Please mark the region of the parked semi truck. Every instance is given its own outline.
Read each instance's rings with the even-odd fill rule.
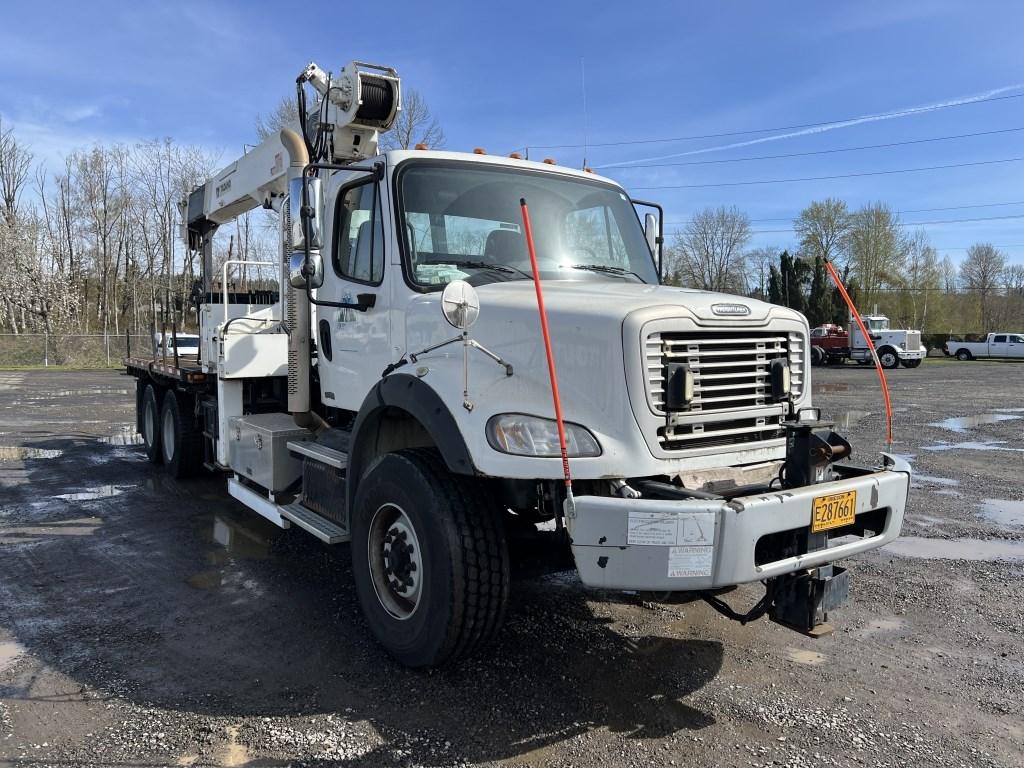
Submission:
[[[198,253],[203,279],[195,293],[202,340],[195,358],[130,357],[125,364],[137,381],[138,422],[148,457],[179,478],[203,469],[223,473],[231,496],[280,527],[303,529],[330,545],[350,542],[356,590],[370,630],[391,654],[410,666],[432,666],[456,659],[499,633],[509,593],[509,538],[541,528],[572,557],[583,584],[613,590],[700,593],[724,614],[747,620],[763,614],[803,632],[817,633],[847,594],[848,572],[832,563],[892,541],[900,532],[910,480],[910,466],[888,454],[867,468],[848,462],[852,448],[811,405],[808,328],[802,314],[755,300],[661,285],[661,207],[631,199],[618,184],[592,173],[508,157],[415,149],[377,154],[379,133],[390,128],[400,108],[400,81],[394,69],[352,62],[334,77],[311,63],[298,78],[299,125],[272,136],[192,192],[182,209],[187,246]],[[280,212],[280,295],[259,299],[231,288],[236,261],[213,265],[213,235],[218,227],[258,205]],[[520,200],[528,202],[561,393],[572,494],[567,492]],[[765,596],[746,613],[727,606],[717,590],[750,581],[764,584]]]
[[[908,368],[918,368],[928,351],[922,346],[920,330],[890,330],[888,317],[880,315],[867,315],[861,317],[869,333],[882,367],[889,369],[898,368],[901,364]],[[859,328],[851,317],[852,335],[836,324],[827,324],[814,328],[810,334],[812,365],[840,364],[852,359],[865,365],[872,361],[871,351]]]
[[[967,361],[980,358],[1024,358],[1024,334],[999,332],[988,334],[984,341],[972,342],[950,339],[946,342],[944,351],[947,356],[954,356],[961,361]]]

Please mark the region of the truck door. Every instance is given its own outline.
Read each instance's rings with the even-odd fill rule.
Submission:
[[[1006,356],[1016,358],[1024,358],[1024,336],[1010,334],[1007,338],[1007,349]]]
[[[1004,357],[1008,356],[1008,347],[1007,336],[1003,334],[993,336],[988,346],[989,357]]]
[[[326,276],[317,298],[336,302],[355,303],[359,294],[375,294],[377,304],[365,310],[319,307],[316,334],[318,347],[322,394],[326,405],[353,410],[358,409],[367,393],[389,361],[389,315],[385,290],[385,234],[383,205],[386,199],[378,182],[371,176],[361,176],[339,188],[333,213],[330,264],[325,266]]]

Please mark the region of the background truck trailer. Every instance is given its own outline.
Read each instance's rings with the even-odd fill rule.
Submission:
[[[269,138],[193,192],[182,208],[188,242],[202,266],[202,283],[195,292],[201,341],[195,358],[131,357],[126,364],[137,383],[138,420],[148,456],[181,478],[203,468],[225,474],[230,495],[281,527],[299,527],[332,545],[350,541],[357,592],[371,632],[398,660],[415,667],[440,664],[468,653],[499,631],[509,592],[508,538],[553,520],[552,539],[572,556],[584,584],[612,589],[700,592],[763,581],[766,596],[746,614],[710,599],[721,612],[744,621],[765,614],[800,631],[819,632],[846,594],[848,573],[833,561],[885,544],[899,534],[909,485],[907,463],[884,454],[876,468],[847,463],[852,449],[811,406],[808,329],[803,315],[759,301],[660,285],[661,219],[618,185],[591,173],[504,157],[419,150],[377,153],[378,132],[390,128],[400,107],[400,80],[390,68],[353,62],[334,77],[312,63],[299,77],[299,125]],[[228,274],[239,262],[213,263],[213,236],[218,226],[259,205],[280,212],[279,294],[231,292]],[[533,277],[542,282],[562,398],[566,444],[574,494],[567,494]],[[527,252],[521,200],[529,201],[538,259],[535,273]],[[309,87],[318,103],[306,110]]]

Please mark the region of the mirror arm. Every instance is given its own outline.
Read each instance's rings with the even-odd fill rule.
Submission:
[[[634,199],[631,202],[635,205],[639,205],[653,208],[657,210],[658,214],[658,232],[656,240],[657,250],[657,268],[659,283],[663,278],[663,254],[664,232],[664,209],[660,204],[653,202]]]

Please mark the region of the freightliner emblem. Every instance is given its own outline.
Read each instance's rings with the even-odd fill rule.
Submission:
[[[718,303],[711,306],[712,312],[717,315],[737,316],[750,314],[750,309],[747,305],[726,303]]]

